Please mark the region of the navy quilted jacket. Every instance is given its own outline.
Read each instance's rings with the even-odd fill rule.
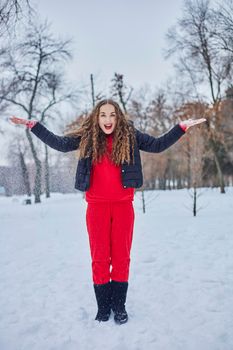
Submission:
[[[122,177],[122,183],[124,188],[129,187],[140,188],[143,184],[143,175],[140,154],[139,150],[147,152],[158,153],[164,151],[175,143],[186,132],[179,126],[181,125],[177,124],[166,133],[156,138],[153,136],[146,133],[143,133],[134,127],[136,134],[136,142],[134,152],[135,164],[129,164],[125,162],[121,165]],[[64,152],[75,151],[79,146],[81,137],[61,136],[56,135],[50,131],[43,125],[39,121],[31,128],[31,132],[36,135],[39,139],[52,148],[59,151]],[[91,159],[90,157],[79,159],[77,166],[75,178],[75,189],[82,191],[86,191],[90,185]],[[131,158],[132,156],[132,149],[131,151]]]

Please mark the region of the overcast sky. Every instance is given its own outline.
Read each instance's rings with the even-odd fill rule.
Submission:
[[[106,89],[115,72],[124,74],[126,82],[136,88],[148,83],[156,87],[166,80],[171,72],[172,62],[164,60],[162,49],[166,46],[165,34],[170,26],[176,23],[177,18],[181,15],[183,0],[177,0],[84,0],[69,0],[65,1],[49,0],[38,0],[37,4],[39,13],[51,21],[53,30],[56,34],[62,34],[73,38],[74,60],[69,70],[75,80],[88,84],[90,74],[93,73]]]
[[[32,0],[42,20],[47,19],[51,24],[51,30],[58,36],[65,38],[73,38],[72,46],[74,58],[67,71],[69,78],[76,82],[78,87],[89,84],[91,72],[93,74],[99,89],[101,88],[103,93],[108,95],[110,82],[115,72],[123,74],[126,83],[136,89],[147,83],[154,89],[163,85],[172,74],[172,61],[165,61],[162,50],[166,47],[165,35],[169,27],[175,24],[182,12],[183,0],[99,0],[36,0]],[[6,149],[7,139],[0,135],[0,147],[2,151],[0,155],[0,165],[6,164]],[[9,126],[11,131],[15,126]]]

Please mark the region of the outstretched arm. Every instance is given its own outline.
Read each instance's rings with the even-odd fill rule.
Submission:
[[[173,128],[166,133],[157,138],[153,136],[146,133],[143,133],[136,129],[136,136],[139,149],[143,151],[155,153],[159,153],[167,149],[168,148],[178,140],[181,136],[185,134],[185,132],[178,123]]]
[[[39,122],[35,120],[27,120],[19,118],[13,117],[9,119],[16,124],[23,124],[30,128],[31,132],[37,136],[40,140],[52,148],[59,151],[64,152],[74,151],[74,150],[78,149],[80,143],[81,137],[60,136],[55,134],[50,131],[43,125]]]
[[[139,148],[141,150],[148,152],[159,153],[165,150],[171,146],[183,136],[189,127],[200,123],[206,121],[206,119],[205,118],[195,119],[197,120],[189,119],[181,122],[177,124],[166,133],[157,138],[153,136],[146,133],[143,133],[136,129],[136,136]]]

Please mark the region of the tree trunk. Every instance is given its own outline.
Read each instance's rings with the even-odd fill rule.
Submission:
[[[172,183],[173,181],[172,188],[175,189],[176,189],[176,182],[175,175],[173,172],[172,177]]]
[[[196,216],[196,210],[197,206],[196,208],[197,204],[196,202],[197,200],[196,189],[196,185],[194,182],[194,192],[193,201],[194,199],[193,204],[193,215]]]
[[[168,183],[167,187],[170,191],[171,189],[171,179],[170,174],[168,178]]]
[[[214,155],[214,158],[217,169],[218,175],[219,184],[220,188],[220,193],[225,193],[225,187],[223,173],[221,167],[220,161],[217,150],[217,146],[215,142],[211,137],[210,139],[210,145]]]
[[[29,176],[26,164],[25,162],[23,153],[20,150],[19,155],[20,159],[20,163],[22,171],[23,180],[27,195],[28,196],[30,197],[31,195],[31,190],[30,185]]]
[[[41,161],[37,158],[35,161],[36,168],[36,172],[34,188],[33,192],[34,192],[35,199],[35,203],[40,203],[41,201],[40,197],[41,195],[41,184],[42,170]]]
[[[143,209],[143,213],[145,213],[145,202],[144,191],[142,190],[141,194],[142,192],[142,203]]]
[[[188,151],[187,155],[188,167],[188,171],[187,186],[189,190],[191,187],[191,155],[190,142],[187,143]]]
[[[49,174],[49,170],[48,153],[48,147],[49,146],[45,145],[45,184],[46,198],[49,198],[50,196],[50,191]]]
[[[177,189],[181,189],[182,188],[181,184],[181,180],[180,175],[177,180]]]
[[[26,131],[26,135],[28,139],[32,153],[35,163],[36,170],[35,181],[33,192],[35,197],[35,203],[39,203],[41,202],[40,198],[41,194],[41,177],[42,169],[41,162],[37,156],[36,150],[31,137],[30,131],[27,127]]]

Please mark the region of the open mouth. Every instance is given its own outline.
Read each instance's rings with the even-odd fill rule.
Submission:
[[[106,124],[108,125],[104,125],[104,126],[106,130],[110,130],[112,128],[112,124]]]

